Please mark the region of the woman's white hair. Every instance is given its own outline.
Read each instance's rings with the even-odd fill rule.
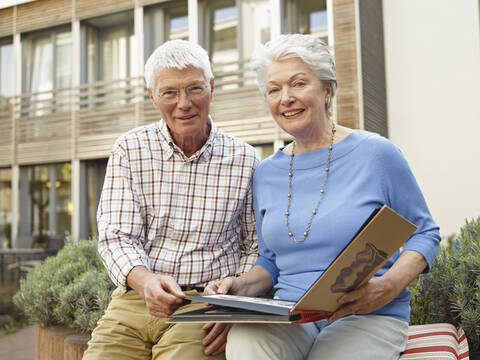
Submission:
[[[213,77],[212,69],[211,68],[208,53],[200,46],[191,42],[183,40],[172,40],[164,43],[155,50],[148,59],[145,65],[144,74],[147,88],[154,89],[155,85],[155,70],[158,68],[168,68],[183,69],[189,67],[194,67],[202,70],[208,85],[210,85],[210,81]]]
[[[332,55],[325,43],[314,36],[310,35],[296,34],[283,34],[260,46],[252,55],[251,63],[252,69],[256,74],[257,78],[257,82],[261,92],[265,97],[266,91],[266,74],[267,68],[272,62],[295,58],[299,58],[308,65],[320,81],[326,86],[330,83],[331,89],[330,100],[327,108],[328,116],[331,117],[333,112],[332,105],[337,86],[335,63]]]

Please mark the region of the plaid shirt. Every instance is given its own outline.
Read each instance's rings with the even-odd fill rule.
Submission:
[[[251,178],[258,160],[252,147],[235,139],[216,129],[210,119],[211,129],[209,137],[203,147],[188,159],[173,141],[164,121],[132,130],[118,139],[110,155],[97,216],[99,233],[99,252],[113,282],[123,290],[127,289],[126,277],[133,267],[140,265],[153,272],[172,276],[180,285],[205,286],[209,281],[245,272],[253,265],[257,257],[257,241],[252,197]]]

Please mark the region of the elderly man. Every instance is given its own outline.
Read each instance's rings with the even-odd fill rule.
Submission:
[[[253,148],[216,129],[209,115],[210,103],[213,97],[214,81],[207,53],[199,46],[186,41],[175,40],[167,42],[155,50],[145,65],[145,76],[149,97],[163,118],[157,123],[134,129],[118,139],[111,153],[98,212],[99,251],[112,280],[118,287],[114,292],[109,307],[94,331],[84,359],[222,359],[229,326],[224,324],[167,324],[166,319],[173,311],[194,309],[202,305],[187,302],[183,297],[200,294],[210,281],[246,272],[256,260],[257,246],[252,199],[251,176],[258,161]]]

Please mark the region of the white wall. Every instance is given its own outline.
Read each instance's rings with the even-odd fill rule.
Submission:
[[[389,129],[390,138],[403,152],[409,162],[420,185],[434,218],[440,226],[442,237],[457,232],[466,219],[480,217],[480,53],[479,0],[383,0]]]

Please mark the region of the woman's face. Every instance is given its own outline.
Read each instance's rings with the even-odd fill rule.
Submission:
[[[282,129],[296,138],[311,135],[316,131],[323,128],[327,119],[325,104],[326,104],[326,97],[329,90],[324,88],[323,84],[316,76],[307,64],[300,59],[294,58],[286,60],[273,62],[267,67],[266,78],[266,96],[270,111],[273,117],[277,123]]]

